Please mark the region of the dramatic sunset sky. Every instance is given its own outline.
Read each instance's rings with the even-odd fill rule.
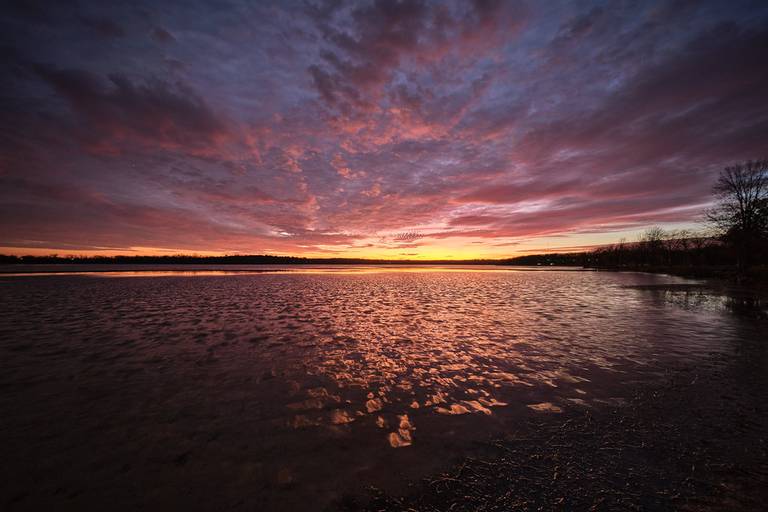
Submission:
[[[307,0],[292,2],[5,2],[0,16],[1,96],[0,153],[0,252],[17,254],[242,253],[404,258],[502,257],[534,250],[557,250],[633,238],[647,226],[696,227],[709,200],[713,180],[723,165],[768,155],[768,1],[589,2],[585,1],[351,2]]]

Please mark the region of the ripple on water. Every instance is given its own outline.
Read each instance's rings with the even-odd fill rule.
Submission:
[[[81,276],[4,278],[0,309],[4,371],[0,374],[1,404],[9,421],[5,434],[25,438],[30,449],[46,456],[52,473],[65,473],[72,460],[61,447],[82,445],[79,432],[90,432],[88,453],[110,453],[115,445],[124,459],[149,447],[160,451],[184,438],[197,447],[184,457],[186,467],[229,468],[298,489],[330,488],[363,475],[377,475],[405,456],[414,472],[418,461],[430,462],[513,422],[519,415],[557,413],[576,408],[622,403],[614,390],[623,380],[658,377],[666,360],[694,360],[724,348],[740,329],[731,317],[711,308],[679,307],[662,294],[638,286],[678,281],[672,277],[584,272],[503,272],[415,272],[183,276],[96,279]],[[109,461],[94,461],[84,454],[80,472],[111,466]],[[50,425],[65,426],[52,435]]]

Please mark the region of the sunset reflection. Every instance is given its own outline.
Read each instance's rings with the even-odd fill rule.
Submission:
[[[659,356],[694,362],[726,348],[722,340],[731,330],[724,304],[682,300],[655,288],[672,287],[680,280],[665,276],[549,270],[355,267],[341,269],[268,269],[260,273],[211,269],[0,277],[6,296],[2,315],[20,336],[5,354],[9,377],[26,387],[46,389],[48,382],[77,383],[86,378],[94,392],[108,385],[122,400],[98,401],[99,409],[89,416],[99,423],[80,426],[95,431],[97,439],[110,439],[106,418],[118,418],[127,431],[141,433],[141,445],[164,446],[171,434],[194,446],[166,456],[177,468],[190,459],[215,467],[248,454],[242,470],[279,487],[263,494],[284,506],[283,489],[294,489],[306,496],[318,485],[325,489],[359,478],[375,483],[389,479],[394,464],[416,477],[490,437],[511,431],[525,419],[569,417],[577,412],[626,407],[625,381],[654,380],[664,371]],[[31,421],[42,403],[48,416],[74,423],[85,421],[52,389],[32,404],[9,393],[18,421]],[[53,454],[58,468],[72,463]]]
[[[261,265],[252,265],[245,268],[212,269],[208,268],[176,269],[158,270],[154,268],[146,269],[135,268],[128,270],[79,270],[72,266],[67,270],[54,270],[48,271],[31,268],[15,272],[0,272],[0,277],[11,277],[69,275],[80,275],[96,277],[163,277],[184,276],[188,277],[203,276],[252,275],[267,274],[297,274],[320,275],[324,274],[343,275],[388,273],[437,273],[496,272],[500,273],[523,270],[508,267],[456,265],[446,266],[427,265],[409,266],[388,265],[384,266],[361,266],[337,265],[326,267],[314,267],[303,265],[294,267]]]
[[[219,314],[201,310],[183,296],[173,298],[180,314],[199,317],[211,329],[223,329],[231,341],[206,340],[208,357],[236,369],[244,356],[285,392],[284,398],[273,397],[287,427],[299,430],[333,428],[353,436],[370,428],[380,429],[383,446],[402,448],[418,446],[417,426],[428,419],[419,432],[429,434],[437,422],[450,422],[467,417],[487,418],[519,414],[521,406],[532,411],[555,413],[613,399],[604,393],[600,381],[620,376],[627,364],[641,364],[650,357],[644,347],[627,338],[625,332],[648,330],[648,324],[638,325],[622,314],[621,304],[639,298],[635,289],[620,286],[622,277],[613,286],[595,273],[551,270],[547,272],[433,266],[384,268],[372,267],[289,269],[266,269],[262,272],[209,270],[93,273],[97,277],[196,277],[186,282],[191,288],[221,295]],[[540,296],[550,297],[550,308],[545,312],[535,306]],[[183,321],[171,331],[173,336],[186,336]],[[588,330],[593,318],[599,328]]]
[[[417,426],[428,418],[419,435],[429,434],[436,424],[470,417],[485,418],[519,414],[520,407],[540,413],[554,413],[610,402],[599,381],[617,377],[629,363],[642,365],[650,357],[644,346],[625,336],[628,331],[640,336],[654,324],[637,323],[623,315],[622,303],[637,300],[640,289],[623,286],[619,275],[614,286],[595,273],[551,270],[543,272],[511,268],[438,266],[359,266],[298,268],[170,269],[30,274],[41,278],[86,277],[99,289],[109,290],[111,279],[145,277],[165,290],[163,279],[184,278],[184,290],[198,290],[217,300],[217,311],[201,309],[193,295],[163,296],[180,320],[166,334],[168,340],[194,337],[193,325],[205,325],[207,332],[200,347],[206,347],[206,361],[216,361],[224,368],[240,368],[239,360],[246,356],[252,370],[257,369],[286,391],[272,398],[286,427],[300,431],[333,428],[351,435],[371,427],[381,431],[381,447],[402,448],[418,446]],[[131,305],[134,328],[153,328],[152,320],[136,315]],[[545,311],[538,306],[540,297],[549,297],[550,305]],[[158,345],[151,350],[162,354],[166,350]],[[217,341],[217,330],[226,336]]]

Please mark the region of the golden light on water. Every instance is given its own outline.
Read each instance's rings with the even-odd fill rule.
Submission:
[[[0,273],[0,276],[13,277],[55,276],[74,275],[111,278],[130,277],[169,277],[240,276],[274,274],[318,275],[344,275],[396,273],[501,273],[525,270],[512,268],[465,266],[398,266],[394,265],[380,266],[334,266],[322,268],[306,268],[298,265],[293,268],[289,267],[277,268],[230,270],[201,269],[195,270],[147,270],[101,271],[97,270],[81,271],[76,270],[12,272]]]

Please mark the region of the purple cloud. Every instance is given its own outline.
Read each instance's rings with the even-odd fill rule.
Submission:
[[[0,246],[8,250],[129,250],[133,247],[197,251],[390,256],[406,254],[507,255],[555,239],[574,248],[591,244],[598,234],[636,232],[651,224],[695,225],[709,200],[714,175],[727,163],[764,156],[768,128],[768,7],[748,1],[645,4],[391,1],[373,0],[364,2],[322,1],[244,5],[226,2],[218,7],[181,4],[118,6],[84,3],[72,9],[55,2],[38,9],[16,5],[0,18],[4,94],[0,101]]]

